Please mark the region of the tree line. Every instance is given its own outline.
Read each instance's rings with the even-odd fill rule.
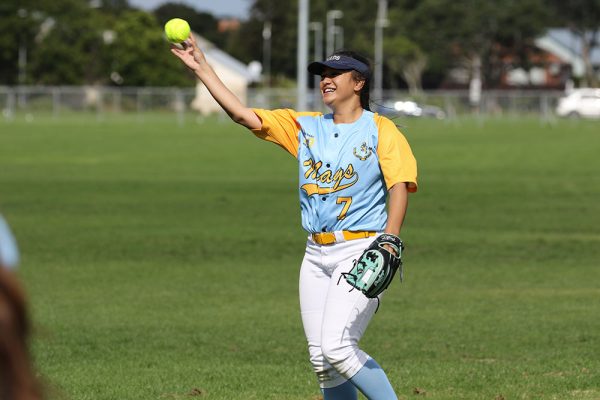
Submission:
[[[269,48],[270,85],[284,85],[296,77],[297,9],[295,2],[283,8],[278,0],[254,0],[247,18],[241,21],[238,29],[219,32],[217,17],[179,3],[167,3],[151,11],[137,10],[125,0],[4,0],[0,5],[0,85],[73,85],[90,84],[134,86],[192,86],[195,80],[170,53],[163,35],[163,25],[170,18],[179,17],[187,19],[193,30],[243,62],[264,61],[266,44]],[[505,67],[503,61],[508,54],[521,66],[527,69],[534,40],[550,27],[568,28],[581,37],[585,56],[599,42],[600,0],[388,0],[387,25],[384,29],[383,85],[387,88],[436,88],[443,84],[451,69],[461,67],[470,74],[480,73],[484,84],[491,87],[497,85]],[[337,0],[310,0],[310,21],[320,23],[325,38],[327,12],[336,8],[344,14],[334,22],[343,33],[344,47],[358,51],[374,59],[374,34],[377,15],[377,1]],[[597,84],[589,58],[584,79],[586,84]],[[310,59],[314,58],[314,31],[310,31]],[[263,33],[268,25],[272,31],[267,43]]]

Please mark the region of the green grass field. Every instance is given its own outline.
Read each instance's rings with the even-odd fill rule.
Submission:
[[[177,124],[174,117],[149,116],[142,122],[135,117],[103,120],[80,118],[0,122],[0,209],[14,229],[24,255],[19,273],[27,290],[36,331],[32,345],[36,363],[52,399],[290,399],[317,400],[320,394],[310,367],[298,309],[297,276],[306,238],[300,226],[295,160],[275,146],[256,139],[239,126],[214,120]],[[559,121],[546,125],[535,119],[509,119],[446,121],[399,120],[419,162],[420,192],[412,196],[402,236],[407,245],[404,284],[396,280],[364,338],[362,346],[383,365],[401,399],[600,399],[600,125],[596,122]]]

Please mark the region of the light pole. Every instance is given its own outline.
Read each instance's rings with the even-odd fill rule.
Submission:
[[[383,61],[383,28],[389,26],[389,22],[387,19],[387,0],[378,0],[378,7],[377,18],[375,24],[375,47],[374,51],[375,57],[374,92],[374,98],[378,101],[382,101]]]
[[[307,63],[308,65],[308,26],[309,4],[309,0],[298,0],[299,15],[298,22],[297,57],[297,111],[305,111],[307,107],[307,84],[308,78],[306,68]]]
[[[270,80],[271,52],[271,38],[272,34],[270,21],[265,21],[263,27],[262,35],[263,39],[263,69],[264,83],[266,87],[270,87]]]
[[[343,27],[339,26],[334,26],[333,28],[334,44],[335,42],[334,48],[332,52],[336,50],[337,49],[342,49],[344,46],[344,31]]]
[[[314,52],[313,61],[321,61],[323,56],[322,42],[323,40],[323,27],[321,22],[311,22],[309,26],[312,31],[314,31]],[[318,75],[314,75],[313,79],[314,87],[314,95],[313,108],[315,108],[319,97],[320,91],[320,78]]]
[[[18,58],[18,85],[24,85],[26,80],[27,51],[24,34],[21,32],[19,41]],[[18,16],[25,20],[29,15],[28,10],[22,8],[18,10]]]
[[[27,30],[23,27],[35,24],[36,26],[36,40],[42,40],[51,31],[55,24],[54,18],[45,16],[42,12],[35,10],[31,11],[24,8],[19,8],[17,14],[23,21],[20,31],[19,36],[17,67],[18,65],[18,85],[25,85],[27,78],[27,40],[26,35]],[[43,22],[39,25],[37,24],[41,21]]]
[[[326,46],[327,56],[331,55],[335,49],[335,39],[336,33],[339,34],[341,33],[343,39],[343,32],[341,27],[335,25],[335,20],[343,17],[343,12],[339,10],[329,10],[326,15],[327,26],[326,27],[327,31]]]
[[[318,22],[311,22],[309,26],[311,30],[315,32],[314,41],[314,61],[321,61],[322,55],[322,39],[323,41],[322,34],[322,23]]]

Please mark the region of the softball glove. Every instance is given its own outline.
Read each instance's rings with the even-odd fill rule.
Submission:
[[[349,284],[363,293],[369,298],[375,298],[387,288],[398,270],[401,282],[403,280],[402,259],[402,251],[404,247],[402,240],[397,236],[389,234],[382,234],[375,239],[372,243],[355,262],[351,270],[346,273],[341,274]]]

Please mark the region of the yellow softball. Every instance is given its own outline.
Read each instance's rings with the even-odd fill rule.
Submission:
[[[170,42],[175,43],[181,43],[187,39],[190,34],[190,27],[187,21],[179,18],[173,18],[166,23],[164,28],[166,37]]]

